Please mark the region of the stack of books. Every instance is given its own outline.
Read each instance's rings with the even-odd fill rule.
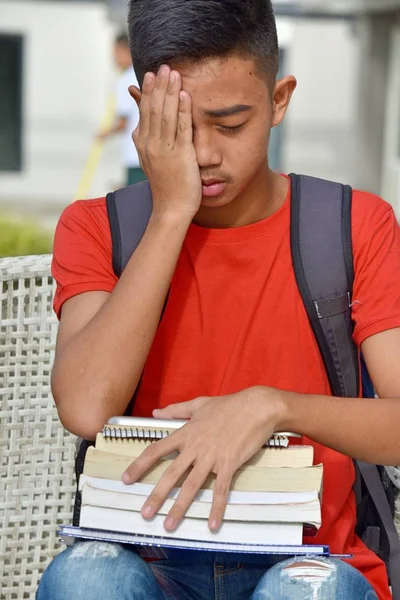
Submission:
[[[79,528],[65,526],[61,528],[60,535],[134,543],[143,556],[165,557],[167,549],[198,549],[218,552],[296,554],[328,554],[326,546],[302,546],[303,532],[309,535],[321,526],[322,465],[313,465],[313,446],[289,444],[290,434],[279,434],[267,441],[265,446],[237,471],[232,481],[223,524],[217,532],[212,532],[208,526],[215,475],[208,477],[178,528],[174,532],[165,531],[164,520],[178,495],[186,474],[172,491],[157,515],[149,521],[143,518],[140,511],[147,498],[176,456],[169,456],[160,461],[137,482],[126,486],[122,481],[122,474],[149,444],[170,434],[172,429],[184,424],[150,419],[124,419],[122,426],[117,419],[112,419],[97,436],[95,446],[88,449],[79,483],[82,499]]]

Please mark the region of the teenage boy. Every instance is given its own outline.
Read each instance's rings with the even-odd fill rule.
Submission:
[[[354,458],[378,464],[399,464],[400,368],[400,231],[391,207],[378,197],[358,191],[353,192],[352,226],[355,273],[353,314],[355,344],[362,350],[379,399],[332,398],[327,376],[296,283],[290,253],[290,179],[268,169],[267,147],[271,128],[282,122],[297,82],[290,76],[277,81],[279,51],[271,0],[131,0],[129,21],[132,56],[141,90],[132,86],[129,91],[140,108],[140,123],[133,136],[153,194],[153,211],[146,232],[118,281],[113,271],[111,237],[105,198],[75,203],[64,212],[56,232],[53,272],[58,284],[54,307],[61,321],[52,384],[61,421],[69,431],[92,440],[110,416],[123,414],[136,390],[135,415],[191,419],[183,428],[145,451],[123,477],[127,484],[134,482],[160,458],[177,449],[180,454],[143,506],[143,518],[154,516],[180,475],[193,468],[165,522],[166,529],[174,531],[210,471],[217,475],[209,526],[215,531],[220,525],[232,476],[263,444],[274,431],[294,430],[315,446],[315,460],[324,464],[323,521],[317,537],[304,542],[329,544],[332,553],[351,553],[352,560],[289,560],[270,568],[256,559],[252,564],[231,564],[226,557],[214,556],[204,562],[144,561],[128,547],[101,543],[79,543],[57,556],[43,577],[37,599],[98,598],[139,600],[233,598],[260,600],[327,598],[331,600],[390,599],[385,565],[355,534]]]

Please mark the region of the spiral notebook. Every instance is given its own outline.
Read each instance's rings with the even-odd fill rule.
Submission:
[[[177,539],[168,539],[161,537],[130,534],[63,525],[58,530],[59,537],[66,545],[70,545],[76,541],[105,541],[113,543],[130,544],[140,556],[145,559],[162,560],[167,559],[200,561],[211,553],[229,555],[229,560],[242,563],[251,562],[274,562],[286,557],[297,556],[330,556],[330,550],[328,545],[285,545],[281,544],[269,545],[263,544],[198,542],[198,540]],[[349,555],[342,558],[350,558]]]
[[[236,473],[233,479],[223,525],[217,533],[210,532],[208,525],[215,476],[209,476],[176,532],[166,532],[163,523],[180,490],[184,477],[171,492],[159,513],[150,521],[143,519],[140,510],[145,500],[175,457],[171,455],[160,461],[137,483],[127,486],[120,480],[124,471],[146,446],[170,434],[186,422],[118,417],[109,420],[97,437],[95,447],[88,449],[79,486],[82,496],[80,528],[76,529],[63,526],[60,535],[90,539],[100,539],[135,544],[142,555],[157,557],[174,554],[179,550],[226,552],[237,554],[291,555],[296,554],[325,554],[330,550],[325,546],[302,547],[304,528],[308,536],[316,532],[321,523],[320,495],[322,487],[322,465],[313,465],[313,447],[290,444],[292,438],[301,437],[290,433],[278,433],[268,440],[263,448]]]

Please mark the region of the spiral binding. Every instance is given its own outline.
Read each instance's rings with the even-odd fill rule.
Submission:
[[[117,426],[119,427],[105,425],[102,431],[103,438],[110,440],[135,440],[147,442],[154,442],[166,438],[171,432],[168,430],[156,430]],[[284,448],[288,446],[289,441],[287,436],[279,434],[275,434],[264,444],[267,446],[279,448]]]
[[[148,441],[152,442],[161,440],[169,435],[171,431],[165,430],[156,430],[135,428],[119,426],[120,427],[110,426],[106,425],[102,430],[102,434],[105,439],[120,440],[131,440],[133,439],[141,441]]]

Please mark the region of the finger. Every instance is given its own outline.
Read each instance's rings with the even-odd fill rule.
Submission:
[[[169,82],[170,68],[166,65],[162,65],[159,70],[156,79],[151,99],[150,108],[149,139],[151,140],[158,141],[161,137],[161,126],[167,90]]]
[[[213,531],[217,531],[221,526],[225,512],[233,474],[227,470],[223,470],[218,472],[214,488],[213,501],[209,519],[209,528]]]
[[[161,130],[161,136],[163,141],[168,147],[172,148],[175,144],[177,132],[179,101],[179,91],[180,93],[182,83],[180,74],[176,71],[171,71],[165,99]]]
[[[193,131],[192,108],[192,100],[190,94],[182,90],[179,95],[178,125],[177,130],[177,143],[184,145],[191,144],[193,141]]]
[[[140,159],[139,148],[139,140],[140,130],[139,123],[138,125],[135,129],[132,134],[132,139],[135,146],[138,152]]]
[[[164,522],[164,526],[167,531],[172,531],[176,529],[190,507],[208,476],[212,470],[212,463],[208,464],[196,465],[189,474],[182,486],[182,487],[177,499],[168,514]]]
[[[183,419],[181,420],[190,419],[193,415],[194,411],[197,406],[195,399],[191,401],[190,401],[169,405],[168,407],[161,409],[155,409],[153,412],[153,417],[161,419]]]
[[[146,501],[141,510],[142,516],[146,518],[152,518],[159,510],[163,505],[169,494],[179,481],[193,464],[193,457],[187,453],[182,453],[175,459],[171,465],[163,475]]]
[[[181,430],[177,430],[162,440],[155,442],[146,448],[143,452],[126,470],[122,475],[122,479],[125,484],[132,484],[139,479],[162,458],[170,454],[175,451],[180,449]]]
[[[133,96],[137,103],[139,108],[139,127],[138,132],[142,139],[146,139],[149,133],[150,119],[150,107],[152,94],[155,84],[156,76],[151,71],[145,74],[143,83],[141,97],[139,103],[139,97],[136,93]],[[134,90],[130,90],[131,95]]]

